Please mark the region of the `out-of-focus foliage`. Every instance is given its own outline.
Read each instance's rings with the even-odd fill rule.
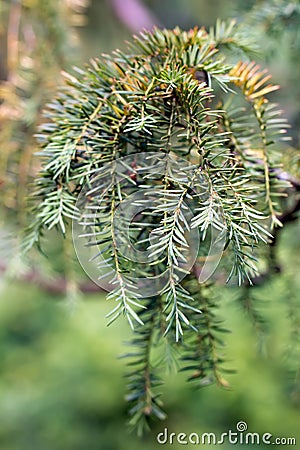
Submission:
[[[33,177],[36,169],[37,161],[32,161],[32,157],[35,147],[35,141],[33,137],[37,124],[40,120],[40,113],[43,106],[53,93],[60,78],[60,69],[67,67],[75,56],[75,50],[79,48],[78,36],[75,32],[75,27],[85,24],[83,13],[87,5],[87,0],[49,0],[39,1],[21,0],[19,1],[5,1],[1,2],[0,17],[1,49],[2,57],[0,61],[0,172],[1,206],[3,210],[17,214],[17,221],[24,224],[25,208],[28,181]]]
[[[300,51],[300,4],[299,0],[266,0],[255,2],[254,8],[247,12],[245,20],[250,30],[254,29],[258,40],[264,43],[261,49],[262,55],[273,73],[282,87],[282,91],[278,94],[277,98],[280,103],[285,109],[290,119],[292,126],[292,135],[294,139],[295,145],[299,144],[300,132],[299,134],[300,118],[299,108],[300,90],[298,80],[298,76],[300,69],[299,57]]]

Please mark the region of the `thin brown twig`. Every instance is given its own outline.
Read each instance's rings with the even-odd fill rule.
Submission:
[[[64,277],[58,277],[54,279],[47,278],[41,274],[38,270],[34,269],[30,269],[17,277],[17,280],[23,283],[27,283],[32,284],[38,287],[45,292],[54,295],[66,295],[68,287],[68,280]],[[100,288],[98,285],[90,280],[86,280],[78,283],[77,287],[80,292],[85,293],[98,293],[105,292],[105,290]],[[8,263],[1,261],[0,264],[0,273],[5,273],[8,267]]]

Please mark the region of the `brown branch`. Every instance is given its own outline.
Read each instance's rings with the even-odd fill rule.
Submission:
[[[58,277],[53,280],[45,277],[38,271],[35,269],[30,269],[23,274],[17,275],[17,280],[21,282],[33,284],[41,289],[46,292],[53,295],[64,295],[67,293],[68,285],[68,280],[63,277]],[[95,283],[90,280],[85,281],[78,282],[78,290],[83,293],[97,293],[106,292],[106,289],[102,289]],[[0,273],[5,273],[8,268],[8,263],[1,261],[0,264]]]

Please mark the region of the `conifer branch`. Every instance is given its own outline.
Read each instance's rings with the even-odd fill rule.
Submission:
[[[285,129],[286,123],[268,97],[277,87],[269,84],[270,77],[255,64],[243,61],[234,66],[225,62],[229,51],[244,54],[248,49],[246,40],[238,38],[240,30],[234,23],[219,22],[213,30],[196,29],[185,32],[179,29],[145,31],[134,37],[127,51],[117,51],[93,61],[83,70],[76,68],[47,110],[48,122],[42,126],[39,136],[41,145],[42,169],[36,183],[34,213],[35,219],[25,243],[28,248],[39,240],[45,231],[53,227],[59,228],[63,234],[68,233],[72,219],[83,230],[82,237],[87,239],[86,247],[94,253],[89,261],[95,264],[100,285],[102,279],[110,285],[109,299],[116,304],[109,315],[109,323],[124,315],[134,330],[133,343],[136,351],[127,355],[134,370],[129,372],[128,399],[130,406],[131,423],[141,434],[151,418],[165,418],[156,390],[161,383],[161,375],[155,362],[153,349],[161,346],[178,359],[183,356],[182,370],[194,371],[190,378],[202,385],[212,381],[225,386],[221,335],[226,331],[220,321],[212,286],[199,283],[198,258],[210,258],[212,235],[217,232],[219,241],[225,242],[221,254],[226,251],[228,278],[250,283],[259,274],[254,264],[262,246],[272,248],[272,228],[282,219],[288,221],[299,208],[299,202],[295,204],[295,210],[284,219],[279,200],[291,185],[280,166],[280,152],[275,144]]]

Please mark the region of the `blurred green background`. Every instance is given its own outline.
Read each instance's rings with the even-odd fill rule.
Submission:
[[[66,293],[57,294],[35,278],[28,276],[28,267],[23,267],[10,248],[8,273],[1,266],[0,337],[0,450],[127,450],[160,448],[155,438],[166,426],[170,432],[198,433],[235,431],[237,421],[246,421],[249,432],[270,433],[275,437],[295,437],[300,447],[300,278],[298,274],[300,264],[299,220],[287,226],[280,239],[277,251],[282,270],[254,291],[251,299],[264,320],[251,322],[240,302],[240,291],[233,287],[219,287],[220,307],[225,327],[233,331],[225,337],[227,366],[237,371],[228,377],[231,389],[225,390],[212,385],[196,391],[186,384],[184,374],[166,376],[164,396],[168,417],[165,422],[154,424],[152,432],[141,440],[128,432],[125,396],[124,361],[116,357],[125,351],[124,343],[130,335],[127,324],[118,322],[107,329],[105,315],[110,309],[102,293],[78,294],[72,283],[67,285]],[[257,1],[147,0],[141,1],[111,0],[0,1],[1,23],[0,27],[1,123],[1,153],[6,156],[5,172],[0,177],[0,186],[4,184],[1,226],[16,235],[24,219],[23,199],[16,186],[30,179],[37,163],[28,162],[36,144],[32,139],[43,105],[53,94],[60,79],[60,70],[69,68],[72,64],[81,65],[91,57],[125,46],[124,41],[149,22],[169,27],[178,25],[184,28],[214,24],[216,18],[236,17],[240,22],[248,23],[261,52],[258,59],[262,65],[267,65],[282,88],[277,96],[291,122],[294,147],[298,145],[300,108],[299,103],[299,2],[271,1],[275,12],[266,22],[250,15],[254,6],[261,9],[269,2]],[[35,264],[53,277],[52,284],[62,274],[67,275],[74,269],[72,249],[51,234],[48,242],[49,258],[42,261],[34,255]],[[18,12],[21,16],[22,32],[13,34]],[[244,447],[240,445],[222,444],[223,449]],[[175,443],[164,447],[178,449],[183,446]],[[30,52],[25,44],[36,39]],[[263,445],[248,445],[247,448],[268,448]],[[12,47],[18,40],[19,46],[15,54]],[[28,175],[24,180],[20,177],[26,168]],[[278,11],[286,14],[280,23]],[[15,280],[24,277],[28,282]],[[75,272],[84,275],[75,266]]]

